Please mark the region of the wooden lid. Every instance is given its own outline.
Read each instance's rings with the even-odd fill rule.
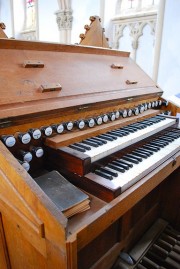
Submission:
[[[88,47],[55,44],[26,41],[21,41],[6,39],[0,39],[0,57],[1,61],[0,70],[0,90],[1,94],[0,103],[0,118],[10,117],[46,111],[68,107],[77,106],[84,104],[101,102],[111,100],[115,100],[132,96],[137,96],[145,94],[156,94],[162,92],[155,84],[129,57],[129,53],[113,50]],[[134,84],[127,84],[127,80],[133,83]]]

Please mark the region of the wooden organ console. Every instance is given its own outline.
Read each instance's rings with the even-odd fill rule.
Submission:
[[[39,268],[84,269],[133,268],[117,262],[120,253],[129,254],[143,235],[160,218],[169,225],[178,230],[180,224],[179,173],[179,165],[180,133],[175,115],[168,113],[173,106],[161,98],[162,91],[129,57],[129,53],[106,49],[15,40],[0,39],[0,90],[1,94],[0,103],[0,258],[1,269]],[[89,194],[90,200],[90,209],[67,219],[64,215],[33,179],[55,169],[72,183]],[[140,263],[141,268],[153,268]],[[156,268],[177,268],[164,266]],[[171,111],[177,111],[175,107]]]

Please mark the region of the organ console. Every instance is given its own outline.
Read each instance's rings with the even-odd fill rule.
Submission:
[[[180,130],[175,113],[177,108],[163,99],[161,90],[129,57],[129,53],[109,49],[47,43],[0,39],[0,83],[1,89],[0,112],[0,264],[2,269],[33,268],[91,269],[130,268],[179,268],[179,240],[178,229],[180,225],[179,174]],[[39,176],[45,176],[53,170],[57,171],[73,184],[88,194],[90,201],[90,209],[66,219],[59,208],[38,185],[36,181]]]

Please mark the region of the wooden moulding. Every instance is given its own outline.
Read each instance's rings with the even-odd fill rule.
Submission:
[[[0,264],[2,269],[11,269],[10,265],[10,261],[9,259],[7,245],[4,232],[2,220],[2,216],[0,212]]]
[[[67,45],[56,43],[39,42],[27,41],[7,39],[1,39],[0,42],[0,49],[15,49],[26,50],[24,49],[31,50],[53,51],[60,52],[83,53],[93,54],[110,55],[126,57],[129,57],[130,53],[128,52],[121,51],[104,48],[96,48],[88,47],[77,45]]]
[[[13,117],[13,115],[7,119],[0,119],[0,135],[7,133],[11,134],[17,131],[17,124],[18,126],[18,131],[24,132],[31,128],[39,128],[42,126],[52,125],[53,124],[71,121],[76,121],[80,119],[87,119],[92,118],[118,110],[127,109],[131,109],[143,103],[151,102],[157,100],[157,97],[152,95],[148,96],[136,97],[132,99],[130,98],[118,100],[112,100],[100,103],[95,103],[77,106],[73,107],[69,107],[47,111],[37,113],[29,114]],[[136,119],[136,116],[129,118],[130,119]],[[160,111],[159,110],[147,110],[150,111]],[[146,114],[145,111],[142,115]],[[95,128],[91,128],[92,131]],[[120,119],[123,120],[125,119]]]

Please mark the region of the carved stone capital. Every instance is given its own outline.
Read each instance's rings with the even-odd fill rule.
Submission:
[[[139,43],[137,39],[132,40],[132,43],[131,44],[133,49],[135,50],[139,49],[138,48]]]
[[[73,22],[72,10],[63,10],[65,11],[60,10],[55,13],[56,15],[56,23],[57,21],[59,31],[62,30],[71,30],[72,28],[72,20]]]

